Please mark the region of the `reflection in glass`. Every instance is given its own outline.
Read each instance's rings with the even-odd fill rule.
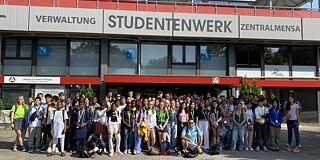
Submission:
[[[286,46],[282,46],[278,47],[266,47],[264,53],[265,64],[268,65],[288,65],[288,50]]]
[[[110,61],[109,74],[129,75],[132,75],[137,74],[137,53],[138,55],[137,48],[137,43],[129,43],[114,42],[110,43]]]
[[[17,40],[15,39],[6,39],[5,50],[5,57],[16,57],[17,47]]]
[[[98,76],[99,74],[99,60],[100,44],[98,40],[73,40],[70,44],[70,75],[75,75],[94,76]]]
[[[172,75],[190,76],[195,76],[196,74],[196,65],[172,65]]]
[[[291,54],[292,52],[292,65],[307,66],[316,66],[316,59],[315,48],[311,46],[293,46],[292,49]]]
[[[9,84],[11,85],[3,85],[2,88],[2,100],[4,104],[6,110],[7,109],[11,109],[12,106],[16,104],[17,100],[17,97],[21,95],[24,96],[25,101],[27,102],[30,95],[30,85],[13,85]]]
[[[155,44],[142,44],[141,47],[141,75],[167,75],[167,55],[168,49],[167,45]]]
[[[30,40],[21,40],[20,56],[21,57],[29,57],[29,58],[31,57],[32,47],[32,41]]]
[[[201,49],[200,56],[200,75],[206,75],[210,76],[213,75],[222,76],[226,76],[226,72],[227,68],[226,63],[226,46],[223,44],[212,44],[208,45],[203,45],[199,48]]]
[[[196,63],[196,46],[186,46],[186,63]]]
[[[181,45],[173,45],[172,48],[172,62],[175,63],[182,63],[183,61],[183,46]]]
[[[5,75],[31,75],[31,60],[20,60],[10,59],[6,59],[4,60],[3,73]]]

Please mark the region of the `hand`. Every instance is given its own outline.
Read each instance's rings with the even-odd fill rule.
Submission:
[[[29,128],[30,129],[32,129],[32,125],[30,123]]]
[[[64,131],[62,132],[66,133],[67,129],[68,128],[64,128]]]
[[[79,122],[75,125],[78,127],[82,126],[81,125]]]
[[[10,126],[13,130],[14,128],[14,124],[12,122]]]
[[[188,141],[192,143],[191,139],[187,139]]]
[[[237,125],[238,127],[239,130],[241,127],[241,125],[240,124]]]
[[[131,125],[127,125],[128,128],[131,128]]]
[[[51,131],[51,134],[55,133],[54,132],[53,128]]]

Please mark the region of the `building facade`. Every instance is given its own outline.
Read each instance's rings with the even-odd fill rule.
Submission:
[[[254,78],[262,89],[262,94],[268,98],[274,93],[282,102],[286,100],[290,91],[294,91],[297,97],[302,104],[305,121],[319,122],[320,92],[319,70],[320,12],[300,9],[275,9],[245,6],[187,4],[181,5],[173,4],[101,1],[22,1],[9,0],[0,2],[0,29],[1,67],[0,71],[1,97],[8,108],[15,102],[18,95],[33,96],[39,93],[47,93],[56,94],[63,91],[70,97],[76,96],[82,84],[91,84],[98,97],[103,97],[109,89],[115,93],[126,94],[128,90],[138,91],[145,95],[155,95],[158,90],[167,91],[179,94],[184,93],[205,93],[210,92],[215,95],[237,95],[243,77],[247,77],[251,84]]]

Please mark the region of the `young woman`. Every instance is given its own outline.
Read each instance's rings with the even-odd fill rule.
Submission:
[[[179,111],[177,115],[178,123],[177,139],[179,150],[180,151],[184,150],[183,149],[181,141],[181,134],[184,127],[185,126],[187,125],[188,121],[188,112],[186,107],[186,103],[183,102],[179,107]]]
[[[120,155],[124,154],[120,151],[120,144],[121,140],[120,131],[121,128],[120,127],[121,122],[120,113],[116,110],[117,106],[114,102],[111,106],[111,111],[110,109],[107,113],[108,120],[108,124],[109,138],[108,136],[109,144],[109,149],[110,151],[109,155],[111,158],[114,154],[113,144],[112,137],[115,136],[116,138],[116,142],[115,146],[116,150],[116,154]]]
[[[300,152],[299,146],[300,142],[299,130],[300,118],[299,107],[296,103],[294,98],[291,94],[289,97],[289,100],[286,107],[286,113],[285,111],[287,119],[288,135],[288,142],[289,146],[287,150],[290,151],[296,152]],[[292,144],[292,130],[294,130],[295,137],[296,141],[296,146],[292,151],[292,148],[290,147]]]
[[[209,112],[206,107],[204,101],[201,101],[200,103],[200,107],[197,111],[196,121],[198,122],[197,127],[198,125],[200,129],[203,133],[204,144],[203,148],[205,151],[210,149],[209,142]]]
[[[131,154],[132,136],[133,127],[134,123],[132,110],[132,106],[134,106],[135,102],[133,101],[129,102],[128,102],[126,106],[121,113],[122,125],[121,125],[122,127],[123,141],[124,154]]]
[[[177,142],[177,117],[178,109],[174,100],[171,100],[170,104],[171,104],[168,109],[169,115],[169,121],[167,125],[168,142],[170,142],[171,148],[171,152],[174,152],[178,150],[176,150]]]
[[[239,136],[240,145],[239,143],[239,151],[242,151],[244,147],[244,134],[245,130],[246,114],[243,110],[243,106],[244,107],[242,103],[239,103],[237,106],[235,111],[234,112],[233,117],[234,127],[233,125],[232,140],[231,149],[233,152],[236,148],[236,144]]]
[[[253,150],[252,145],[253,136],[254,126],[253,121],[254,123],[254,114],[252,108],[251,110],[252,104],[250,100],[248,100],[246,104],[246,122],[247,126],[245,132],[245,150]]]
[[[100,133],[102,138],[105,143],[106,139],[107,141],[108,135],[106,131],[106,121],[107,107],[106,109],[107,103],[103,101],[101,104],[101,107],[95,109],[94,125],[95,133]],[[103,150],[104,154],[105,153],[107,152],[105,147]]]
[[[270,122],[269,132],[270,140],[270,144],[269,148],[273,151],[279,151],[279,144],[280,132],[282,120],[282,115],[280,107],[279,102],[277,99],[273,99],[271,103],[272,103],[272,107],[270,111],[269,110]]]
[[[158,132],[159,139],[159,143],[161,143],[165,141],[166,141],[166,135],[167,137],[166,130],[166,126],[168,122],[169,118],[169,114],[165,106],[165,105],[164,101],[161,101],[160,104],[159,109],[156,114],[157,123],[156,127]]]
[[[16,136],[15,143],[13,147],[13,151],[17,151],[17,147],[19,143],[21,147],[23,152],[27,151],[26,150],[25,146],[23,144],[22,134],[23,130],[26,130],[27,116],[27,110],[25,102],[23,96],[18,96],[16,104],[12,106],[10,120],[11,118],[11,128],[15,130]]]
[[[213,145],[218,144],[220,141],[220,135],[221,123],[220,123],[222,120],[222,115],[221,111],[218,107],[218,102],[213,100],[211,109],[210,114],[210,121],[211,127],[213,138]]]
[[[189,118],[192,119],[196,120],[196,113],[195,108],[196,106],[194,101],[190,101],[190,104],[188,112],[189,110]],[[195,125],[196,124],[199,122],[195,121]]]
[[[154,102],[153,101],[149,101],[148,108],[146,111],[147,117],[146,116],[146,120],[148,127],[148,135],[150,144],[149,142],[148,145],[148,149],[151,149],[151,147],[154,147],[156,142],[156,136],[155,132],[157,124],[157,117],[156,110],[154,104]]]

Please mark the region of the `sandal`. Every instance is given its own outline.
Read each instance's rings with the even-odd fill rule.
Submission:
[[[301,152],[300,151],[300,150],[297,146],[296,148],[292,150],[292,152],[297,153]]]
[[[61,157],[65,157],[66,155],[63,151],[61,154]]]
[[[54,153],[48,153],[47,156],[50,157],[54,155]]]

